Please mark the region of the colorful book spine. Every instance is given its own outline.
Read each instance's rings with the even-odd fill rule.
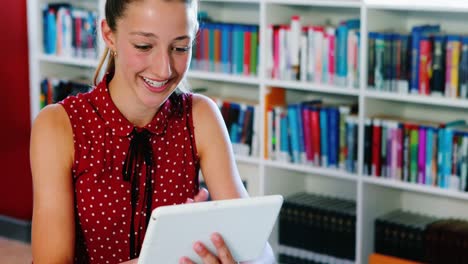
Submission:
[[[419,127],[418,136],[418,153],[417,174],[417,183],[421,184],[425,184],[426,180],[426,169],[425,171],[426,165],[426,127],[422,126]]]
[[[459,71],[459,76],[460,80],[459,87],[459,97],[464,99],[468,99],[468,36],[463,36],[461,42],[462,42],[461,53],[461,57]]]
[[[447,38],[446,66],[445,92],[446,97],[454,98],[458,96],[459,72],[458,73],[459,65],[459,59],[461,50],[461,46],[460,37],[457,35],[449,35]]]
[[[385,43],[384,36],[385,34],[378,33],[375,37],[375,57],[374,78],[374,85],[375,89],[379,90],[383,90],[384,88],[384,61]]]
[[[432,71],[429,67],[431,66],[430,63],[432,60],[432,45],[430,37],[425,35],[421,36],[419,46],[420,53],[419,70],[419,83],[418,88],[419,94],[424,95],[429,95],[430,93],[429,87],[430,79],[430,75]]]
[[[316,166],[320,166],[321,152],[321,139],[324,135],[321,135],[320,122],[320,110],[319,108],[315,106],[311,106],[310,109],[310,114],[312,138],[313,158],[314,165]]]
[[[352,44],[348,45],[348,28],[345,23],[341,23],[336,30],[336,54],[337,52],[336,59],[336,69],[335,84],[339,86],[346,86],[346,81],[348,74],[348,52],[352,53]]]
[[[339,109],[340,114],[339,133],[339,168],[343,170],[345,169],[346,158],[347,154],[346,133],[346,118],[350,113],[350,107],[346,106],[340,106]]]
[[[374,118],[372,122],[373,123],[372,138],[372,156],[371,154],[372,161],[371,174],[378,177],[381,176],[381,161],[380,157],[381,149],[381,120]]]
[[[287,116],[288,114],[288,122],[290,131],[291,139],[292,161],[294,163],[300,163],[300,155],[301,149],[300,145],[301,145],[299,136],[298,125],[298,112],[297,114],[298,109],[297,105],[293,104],[289,104],[288,107]]]
[[[328,138],[329,134],[328,119],[328,109],[324,107],[320,107],[320,132],[322,136],[320,141],[321,151],[320,149],[321,155],[321,166],[324,167],[328,167],[329,163],[329,147]],[[323,136],[323,135],[327,135],[328,136]]]
[[[259,56],[258,52],[259,44],[259,33],[258,26],[251,26],[251,40],[250,49],[251,47],[250,56],[250,68],[249,66],[251,76],[257,76],[258,74],[258,60]]]
[[[364,125],[365,134],[364,139],[365,137],[364,144],[364,159],[363,174],[366,175],[372,175],[372,131],[373,127],[372,124],[372,120],[369,118],[365,118]]]
[[[369,32],[368,37],[368,58],[367,65],[368,63],[367,74],[367,86],[370,87],[375,87],[375,80],[376,52],[375,47],[376,49],[376,41],[378,34],[379,33],[373,32]]]
[[[337,168],[338,168],[339,135],[339,120],[340,116],[339,111],[337,107],[331,107],[329,108],[328,109],[328,131],[329,129],[328,138],[329,154],[328,163],[328,167]]]
[[[418,156],[419,150],[418,146],[419,140],[419,130],[420,129],[417,128],[410,130],[410,140],[409,144],[410,158],[409,162],[410,168],[409,173],[409,181],[412,183],[417,183],[418,181]]]
[[[433,164],[432,166],[434,148],[437,147],[433,145],[434,141],[434,129],[431,127],[427,127],[426,132],[426,152],[424,156],[425,156],[425,184],[429,186],[433,184],[433,177],[434,179],[433,172]]]
[[[443,35],[434,35],[434,40],[432,52],[433,54],[432,67],[432,77],[430,80],[430,93],[434,95],[444,95],[445,79],[445,50],[446,40],[445,42],[446,37]]]

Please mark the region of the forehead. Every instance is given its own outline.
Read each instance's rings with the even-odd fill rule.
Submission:
[[[118,29],[133,31],[138,31],[152,33],[159,36],[162,35],[187,35],[192,36],[196,23],[196,14],[190,4],[186,4],[184,1],[148,0],[136,1],[128,4],[124,15],[118,22]]]

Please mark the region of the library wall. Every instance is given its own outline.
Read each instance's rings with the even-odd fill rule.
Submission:
[[[32,212],[32,185],[29,162],[29,136],[31,124],[30,119],[29,86],[28,55],[26,0],[3,0],[0,12],[0,34],[1,38],[0,53],[2,60],[0,67],[1,100],[0,107],[0,122],[2,129],[0,129],[0,215],[26,220],[31,220]]]

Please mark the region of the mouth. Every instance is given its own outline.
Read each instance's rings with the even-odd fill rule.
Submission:
[[[164,91],[167,87],[169,83],[169,79],[162,81],[158,81],[141,76],[148,89],[153,92],[160,92]]]

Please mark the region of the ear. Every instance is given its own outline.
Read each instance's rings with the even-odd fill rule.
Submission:
[[[107,19],[102,19],[101,22],[101,32],[103,39],[107,46],[111,51],[115,51],[116,50],[115,43],[115,35],[111,28],[109,26],[106,20]]]

